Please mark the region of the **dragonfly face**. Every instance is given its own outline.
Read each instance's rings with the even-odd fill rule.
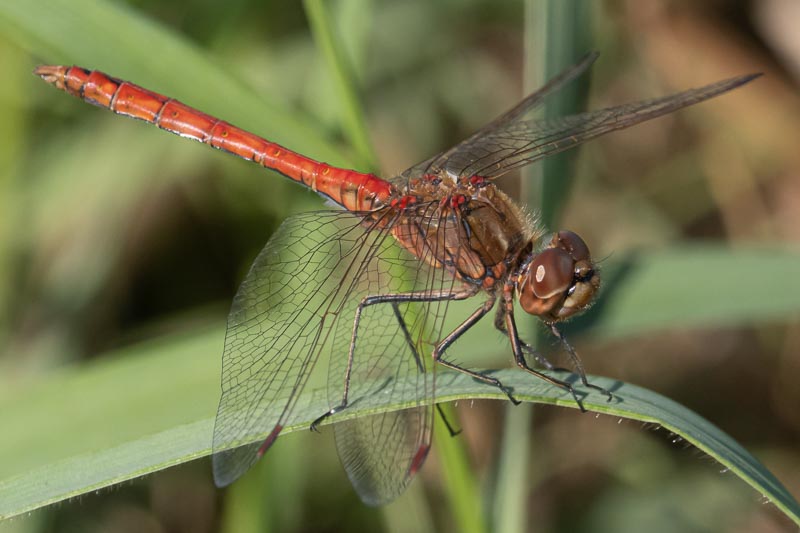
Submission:
[[[525,311],[539,317],[547,323],[553,323],[570,317],[586,309],[591,303],[600,285],[600,277],[593,262],[587,244],[576,234],[569,231],[560,231],[554,235],[547,248],[534,256],[523,268],[517,280],[517,291],[520,304]]]

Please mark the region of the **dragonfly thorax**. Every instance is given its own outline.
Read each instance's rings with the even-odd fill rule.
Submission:
[[[411,182],[397,197],[390,200],[387,209],[393,214],[382,218],[392,219],[391,232],[395,239],[418,259],[436,268],[443,268],[462,281],[490,290],[501,280],[506,279],[532,239],[540,237],[522,211],[503,193],[490,184],[478,187],[465,183],[431,183],[428,179]]]
[[[522,268],[516,280],[516,288],[520,304],[525,311],[541,318],[547,322],[556,322],[577,314],[589,307],[600,285],[600,276],[593,262],[587,244],[576,234],[569,231],[560,231],[554,235],[547,248],[532,257]]]

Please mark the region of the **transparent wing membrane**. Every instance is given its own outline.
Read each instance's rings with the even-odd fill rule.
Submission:
[[[531,117],[532,112],[546,102],[548,97],[584,72],[597,59],[597,53],[587,55],[577,64],[558,75],[507,112],[488,124],[454,147],[411,167],[399,176],[396,184],[420,175],[442,173],[459,178],[480,177],[491,179],[559,152],[567,150],[593,138],[649,120],[701,102],[745,84],[761,74],[753,74],[737,77],[667,96],[554,119],[536,119]]]
[[[576,64],[557,75],[502,115],[482,127],[465,140],[448,150],[443,152],[413,166],[402,173],[401,177],[407,178],[430,173],[436,173],[448,167],[448,162],[463,159],[464,155],[468,153],[468,147],[478,143],[484,137],[530,114],[544,104],[548,97],[556,93],[566,85],[578,77],[592,65],[599,55],[596,51],[587,54]]]
[[[328,358],[328,397],[332,408],[346,400],[348,407],[376,394],[388,395],[392,402],[409,406],[406,410],[344,420],[334,425],[338,451],[348,476],[364,501],[375,505],[388,502],[402,492],[420,466],[431,441],[435,376],[429,354],[441,329],[447,302],[427,296],[451,293],[455,279],[443,269],[428,268],[424,257],[434,251],[419,245],[422,260],[415,258],[389,234],[399,217],[394,211],[386,215],[391,220],[368,220],[343,211],[302,214],[286,220],[259,255],[236,296],[229,320],[223,359],[222,395],[215,425],[213,462],[216,484],[225,486],[240,476],[264,453],[289,418],[320,356]],[[387,301],[361,307],[366,297],[390,297]],[[416,223],[443,228],[443,221],[427,221],[423,215]],[[391,301],[394,295],[416,294],[413,301]],[[360,322],[354,332],[354,320],[360,307]],[[411,244],[416,237],[412,232],[404,237]]]
[[[703,87],[686,91],[662,98],[643,101],[555,119],[525,120],[516,120],[464,145],[448,159],[444,166],[446,171],[462,177],[477,175],[488,178],[495,178],[515,169],[576,146],[586,141],[616,130],[620,130],[701,102],[739,86],[753,79],[753,74],[726,80]]]

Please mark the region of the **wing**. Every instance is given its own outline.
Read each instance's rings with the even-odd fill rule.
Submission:
[[[331,407],[341,402],[355,314],[360,301],[368,295],[392,294],[429,288],[432,284],[453,284],[452,278],[441,270],[428,268],[398,244],[389,232],[395,219],[370,222],[346,212],[308,213],[287,219],[259,255],[236,296],[229,320],[223,357],[222,395],[215,425],[213,464],[216,484],[224,487],[243,474],[269,447],[285,425],[291,422],[293,410],[320,356],[329,358],[329,394]],[[401,493],[415,474],[430,444],[435,375],[420,355],[441,326],[429,321],[429,308],[425,302],[394,306],[377,305],[366,308],[353,353],[348,405],[366,407],[378,395],[389,395],[391,402],[406,405],[408,409],[348,419],[346,408],[334,428],[340,457],[355,488],[366,503],[383,504]]]
[[[481,128],[466,139],[453,147],[413,166],[402,173],[398,179],[405,179],[426,174],[433,174],[445,169],[445,164],[452,159],[460,159],[463,154],[469,153],[476,142],[495,131],[500,130],[532,112],[546,102],[547,97],[557,92],[567,84],[579,76],[591,66],[600,55],[596,52],[589,52],[579,62],[560,73],[534,92],[529,95],[509,110]]]
[[[761,74],[752,74],[733,78],[668,96],[555,119],[531,119],[529,113],[544,101],[545,97],[553,93],[585,70],[597,56],[592,54],[548,83],[505,114],[489,124],[452,149],[412,167],[400,176],[406,178],[422,174],[445,174],[458,178],[467,178],[475,175],[490,179],[496,178],[510,171],[578,145],[590,139],[658,117],[717,96],[749,82]]]
[[[256,259],[236,295],[229,316],[223,355],[222,392],[215,423],[213,446],[213,469],[217,486],[228,485],[249,469],[271,444],[287,421],[321,353],[330,347],[330,333],[345,304],[338,285],[366,246],[357,218],[344,212],[305,214],[286,219]]]
[[[462,177],[477,175],[491,179],[556,153],[564,151],[596,137],[652,119],[701,102],[736,88],[754,79],[757,75],[745,75],[661,98],[632,103],[550,120],[516,120],[463,145],[447,159],[443,166],[446,172]]]
[[[442,257],[441,252],[421,236],[435,233],[454,235],[457,219],[438,219],[438,201],[424,206],[416,206],[413,220],[404,219],[392,230],[418,257],[409,262],[407,249],[395,246],[379,251],[380,259],[374,263],[384,279],[391,278],[391,283],[382,282],[370,288],[369,295],[386,300],[363,308],[358,330],[354,333],[351,322],[339,328],[337,345],[345,348],[353,341],[352,365],[348,374],[346,357],[332,359],[329,369],[329,401],[333,406],[341,402],[346,379],[350,375],[348,392],[350,405],[378,395],[385,395],[412,408],[341,421],[333,424],[338,452],[349,478],[365,503],[375,505],[387,503],[403,492],[424,461],[430,446],[433,418],[433,400],[435,396],[435,366],[431,359],[431,351],[441,336],[449,302],[448,297],[462,287],[446,270],[427,266],[433,257]],[[414,301],[399,301],[393,297],[413,295]],[[427,398],[428,402],[422,405],[420,398]]]

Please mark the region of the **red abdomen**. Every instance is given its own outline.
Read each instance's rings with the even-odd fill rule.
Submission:
[[[52,85],[92,104],[110,109],[116,113],[147,121],[167,131],[205,143],[276,171],[321,193],[350,211],[367,211],[382,204],[394,191],[390,184],[374,175],[330,166],[299,154],[165,96],[107,75],[99,71],[89,71],[80,67],[40,66],[34,72]]]

